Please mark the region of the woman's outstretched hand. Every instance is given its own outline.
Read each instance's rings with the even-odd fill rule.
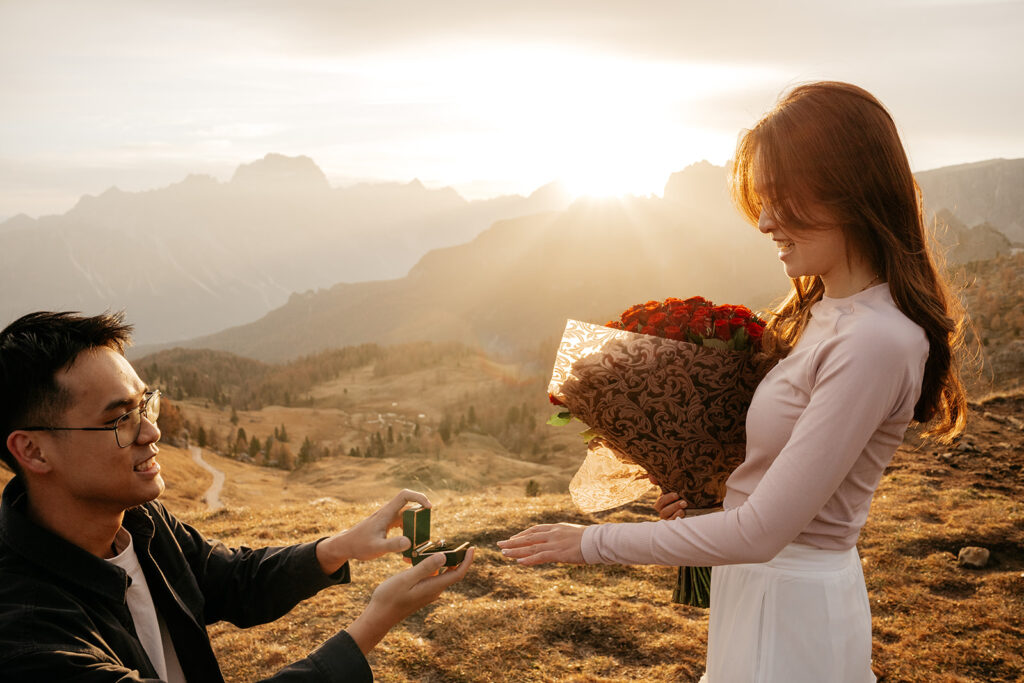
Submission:
[[[581,548],[581,542],[585,526],[565,523],[537,525],[517,534],[506,540],[497,543],[504,556],[510,559],[514,559],[520,564],[527,566],[552,562],[579,564],[585,564]]]

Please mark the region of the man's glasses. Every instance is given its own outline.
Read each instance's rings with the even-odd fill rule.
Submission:
[[[111,426],[103,427],[50,427],[38,426],[17,428],[22,431],[114,431],[116,441],[119,448],[125,448],[135,443],[140,436],[142,424],[142,416],[155,425],[158,418],[160,409],[160,393],[158,389],[144,394],[143,401],[138,407],[127,412],[117,418]]]

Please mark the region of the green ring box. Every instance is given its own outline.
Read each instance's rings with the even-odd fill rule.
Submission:
[[[402,521],[403,525],[403,535],[410,539],[411,545],[409,549],[403,551],[403,555],[411,559],[413,565],[417,564],[428,557],[442,552],[445,557],[445,566],[449,567],[458,565],[463,561],[470,544],[466,542],[457,546],[450,544],[445,540],[430,541],[430,509],[418,504],[414,505],[403,511]]]

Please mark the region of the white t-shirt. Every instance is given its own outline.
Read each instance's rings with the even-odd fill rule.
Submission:
[[[155,608],[147,582],[135,552],[131,535],[122,527],[115,538],[115,546],[119,553],[108,561],[126,571],[131,580],[127,593],[127,603],[140,641],[156,671],[161,679],[170,683],[186,683],[174,646],[164,621]]]

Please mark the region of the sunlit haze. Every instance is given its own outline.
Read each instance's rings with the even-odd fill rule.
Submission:
[[[0,218],[65,212],[82,194],[97,194],[115,185],[125,190],[151,189],[179,181],[191,172],[227,180],[236,167],[272,152],[312,157],[333,185],[419,179],[429,187],[453,186],[467,199],[528,192],[559,179],[573,195],[660,194],[669,175],[702,158],[720,165],[730,159],[739,129],[754,123],[783,89],[797,82],[823,78],[850,80],[876,93],[895,112],[916,170],[991,158],[1024,156],[1024,136],[1018,123],[1024,55],[1016,32],[1024,23],[1024,3],[940,0],[790,2],[768,8],[751,0],[711,8],[710,3],[444,2],[433,3],[254,3],[0,2],[0,86],[7,95],[0,116]]]

